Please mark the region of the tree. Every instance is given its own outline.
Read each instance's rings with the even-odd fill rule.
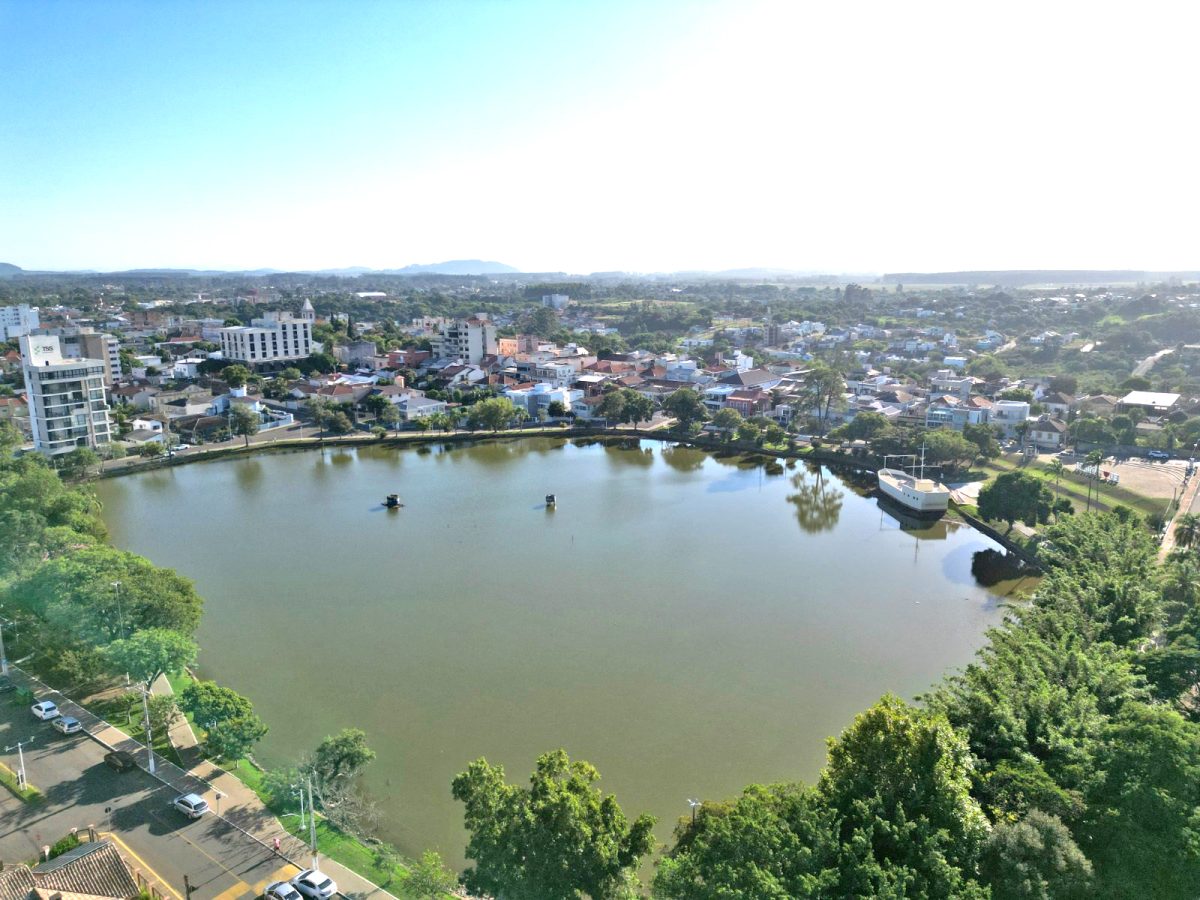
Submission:
[[[1032,404],[1034,400],[1033,392],[1028,389],[1022,388],[1010,388],[1001,392],[998,399],[1010,401],[1022,401]]]
[[[338,435],[347,434],[353,430],[354,426],[350,419],[344,411],[338,410],[331,413],[327,419],[326,426],[331,433]]]
[[[846,440],[870,440],[890,427],[887,418],[880,413],[869,411],[863,411],[855,415],[853,419],[837,430]]]
[[[377,870],[385,874],[382,886],[386,887],[391,884],[394,879],[396,870],[402,861],[398,850],[392,844],[385,842],[379,842],[373,846],[373,861]],[[441,897],[440,891],[435,897]]]
[[[1078,382],[1075,376],[1065,374],[1062,374],[1051,377],[1049,384],[1049,388],[1052,393],[1059,393],[1069,398],[1073,398],[1076,394],[1078,390]]]
[[[152,736],[167,734],[171,728],[182,716],[174,695],[168,694],[154,694],[147,698],[146,704]],[[140,691],[135,694],[140,700]]]
[[[991,459],[999,455],[1000,447],[995,427],[987,424],[966,424],[963,428],[962,434],[965,439],[976,445],[978,449],[978,454],[986,459]]]
[[[1033,810],[1017,822],[999,821],[984,846],[980,868],[982,879],[990,885],[992,900],[1066,900],[1090,897],[1092,867],[1059,817]]]
[[[470,836],[465,856],[476,864],[462,875],[463,884],[473,893],[512,898],[521,897],[561,900],[586,897],[603,900],[617,896],[643,857],[653,849],[653,816],[643,815],[630,825],[613,796],[603,796],[595,786],[600,773],[586,761],[571,762],[563,749],[541,755],[527,789],[506,784],[503,769],[480,758],[452,780],[452,795],[465,805],[465,824]]]
[[[230,419],[230,425],[232,434],[244,437],[246,448],[249,444],[249,437],[257,434],[259,430],[260,420],[259,414],[242,405],[237,405],[232,408]]]
[[[736,431],[736,436],[738,440],[746,443],[758,444],[762,437],[763,433],[761,428],[753,422],[749,421],[743,421],[738,427]]]
[[[150,441],[140,445],[138,452],[140,457],[152,459],[162,457],[166,452],[166,448],[161,442],[155,441]]]
[[[712,425],[722,430],[725,434],[727,440],[731,439],[743,422],[743,418],[737,410],[730,407],[723,407],[715,412],[712,418]]]
[[[216,684],[210,681],[196,681],[188,684],[180,696],[180,704],[206,732],[205,745],[210,754],[228,759],[236,759],[245,755],[267,732],[267,727],[255,713],[249,700],[231,689]]]
[[[1184,513],[1177,518],[1174,532],[1176,545],[1183,548],[1196,548],[1200,543],[1200,515],[1189,513]]]
[[[941,428],[926,432],[923,437],[928,460],[934,463],[942,463],[951,468],[956,468],[964,461],[970,461],[978,451],[978,447],[959,433],[947,428]]]
[[[1054,502],[1053,495],[1040,479],[1026,472],[1015,471],[1002,474],[980,491],[978,505],[979,515],[986,520],[1006,522],[1010,531],[1017,520],[1031,527],[1048,521]]]
[[[821,775],[818,789],[833,815],[840,848],[840,887],[835,896],[869,896],[980,897],[987,896],[962,873],[971,870],[988,829],[985,815],[970,794],[971,757],[966,742],[943,716],[909,706],[890,694],[857,718],[836,742],[831,743],[827,766]]]
[[[832,368],[822,365],[811,371],[805,378],[804,386],[805,394],[817,416],[820,426],[820,432],[823,436],[827,430],[829,415],[834,406],[840,402],[845,388],[845,382],[841,374]]]
[[[665,900],[710,900],[714,898],[768,898],[773,899],[834,897],[838,882],[837,841],[832,818],[813,789],[797,784],[778,784],[768,786],[750,785],[737,800],[725,803],[704,803],[694,821],[682,819],[675,832],[674,845],[661,860],[653,883],[655,897]]]
[[[562,418],[568,416],[568,409],[562,401],[557,400],[553,400],[548,404],[547,411],[549,418]]]
[[[60,471],[72,475],[78,475],[86,477],[90,470],[99,464],[100,458],[95,451],[87,447],[79,447],[59,457]]]
[[[239,388],[244,387],[251,377],[252,374],[249,368],[240,364],[233,364],[222,369],[220,374],[222,380],[232,388]]]
[[[511,400],[505,397],[493,397],[473,404],[469,409],[467,415],[468,424],[472,429],[486,428],[496,432],[512,423],[517,418],[517,409]]]
[[[381,409],[378,415],[378,420],[381,426],[387,429],[395,430],[399,424],[401,420],[400,412],[395,405],[389,402],[386,406]]]
[[[439,900],[456,888],[459,881],[454,873],[446,868],[440,855],[435,850],[425,850],[419,861],[412,864],[404,881],[404,889],[406,894],[419,900]]]
[[[11,600],[77,639],[96,645],[103,645],[146,628],[163,628],[189,635],[193,634],[199,623],[203,600],[196,593],[192,582],[170,569],[156,567],[143,557],[104,546],[94,546],[75,550],[69,554],[48,560],[10,589]]]
[[[323,783],[327,784],[341,780],[349,781],[356,777],[369,762],[374,759],[376,754],[367,744],[365,731],[354,728],[345,728],[335,736],[325,738],[315,751],[311,765],[313,772]]]
[[[292,382],[298,380],[302,377],[302,372],[294,366],[285,368],[278,374],[280,378],[288,382]]]
[[[114,641],[107,649],[114,671],[127,673],[140,682],[149,690],[156,679],[163,674],[178,674],[195,662],[199,649],[196,643],[188,637],[178,632],[162,628],[151,628],[135,633],[131,638]]]
[[[676,419],[683,430],[689,431],[694,424],[704,422],[708,417],[708,412],[699,394],[690,388],[680,388],[665,398],[662,404],[664,412]]]

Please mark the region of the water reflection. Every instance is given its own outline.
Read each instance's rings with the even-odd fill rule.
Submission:
[[[703,468],[705,460],[709,457],[706,452],[684,445],[675,445],[662,448],[661,458],[668,466],[676,471],[683,473],[695,472]]]
[[[787,500],[795,506],[795,516],[802,530],[809,534],[832,530],[839,520],[845,494],[831,478],[827,478],[825,468],[818,466],[811,468],[807,466],[790,478],[795,493],[787,495]]]
[[[246,491],[251,491],[256,488],[263,479],[264,471],[262,463],[256,458],[238,461],[235,471],[236,480],[240,488]]]
[[[641,447],[638,440],[605,445],[605,454],[608,462],[615,465],[632,466],[643,468],[652,467],[654,460],[654,452],[651,446]]]

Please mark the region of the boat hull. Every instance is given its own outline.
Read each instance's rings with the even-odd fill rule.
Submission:
[[[878,474],[878,489],[883,498],[899,506],[906,514],[927,519],[937,519],[947,511],[950,495],[949,490],[939,483],[915,479],[905,473],[881,468]]]

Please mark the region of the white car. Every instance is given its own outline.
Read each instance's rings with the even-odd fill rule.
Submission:
[[[177,797],[173,802],[173,806],[178,810],[191,819],[197,819],[204,815],[209,809],[208,803],[197,794],[193,793]]]
[[[266,888],[263,895],[266,900],[303,900],[301,895],[289,882],[283,881],[277,881],[269,884]]]
[[[73,734],[82,731],[82,725],[78,719],[70,716],[61,716],[53,721],[53,727],[64,734]]]
[[[310,869],[301,872],[290,880],[291,885],[303,895],[311,900],[327,900],[338,891],[336,883],[318,870]]]
[[[60,712],[57,706],[53,701],[45,700],[36,703],[31,706],[31,711],[34,717],[43,721],[48,721],[60,716]]]

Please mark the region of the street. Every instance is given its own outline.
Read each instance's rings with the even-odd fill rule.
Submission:
[[[140,769],[117,774],[103,764],[104,747],[84,734],[65,736],[33,718],[26,707],[16,705],[9,694],[0,703],[0,750],[32,736],[35,740],[23,749],[28,780],[46,793],[45,803],[27,804],[0,787],[0,859],[7,863],[35,860],[44,845],[54,844],[74,827],[84,832],[90,824],[101,832],[113,832],[129,863],[163,882],[176,898],[182,898],[185,873],[191,882],[195,900],[229,900],[260,895],[267,882],[292,877],[299,869],[275,856],[272,851],[211,814],[192,822],[170,806],[175,793]],[[19,762],[15,750],[3,754],[2,761],[15,772]]]

